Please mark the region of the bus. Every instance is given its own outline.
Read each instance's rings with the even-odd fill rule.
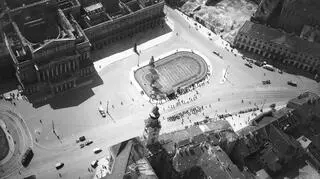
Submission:
[[[25,167],[27,167],[30,163],[34,155],[34,154],[31,148],[29,147],[26,151],[22,157],[21,162],[21,164]]]

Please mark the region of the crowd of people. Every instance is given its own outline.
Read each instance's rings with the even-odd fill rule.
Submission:
[[[170,116],[166,119],[171,122],[172,121],[174,121],[182,119],[186,116],[197,115],[195,114],[201,113],[204,109],[202,105],[202,107],[198,106],[191,108],[187,110],[180,112],[172,116]]]
[[[177,96],[182,95],[194,90],[199,87],[201,87],[205,85],[207,82],[209,85],[209,80],[208,80],[211,74],[208,72],[205,77],[205,78],[197,82],[192,84],[192,85],[182,88],[178,88],[177,91]]]

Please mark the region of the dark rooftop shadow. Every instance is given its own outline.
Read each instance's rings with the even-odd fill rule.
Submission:
[[[105,57],[107,57],[126,50],[131,49],[133,50],[135,43],[139,46],[141,44],[165,34],[166,34],[173,31],[172,30],[165,22],[163,26],[158,26],[136,34],[131,37],[128,37],[122,40],[120,40],[115,43],[105,46],[100,49],[95,49],[95,50],[91,52],[91,58],[95,61],[99,60]],[[139,52],[139,47],[137,49]]]
[[[93,82],[89,84],[66,92],[61,94],[59,94],[48,100],[44,102],[38,103],[33,103],[33,107],[37,108],[42,106],[48,104],[54,109],[58,109],[70,107],[75,106],[77,106],[85,101],[94,95],[94,93],[92,89],[93,88],[102,84],[103,84],[103,81],[97,73],[96,72],[93,76],[89,77],[92,81]]]
[[[18,81],[17,83],[16,79],[11,79],[13,80],[0,81],[0,94],[3,94],[13,90],[17,89]]]
[[[208,6],[214,6],[218,4],[218,3],[222,1],[223,0],[209,0],[207,1],[206,1],[205,5]],[[232,2],[232,1],[231,0],[231,2]]]
[[[268,59],[260,56],[256,54],[252,54],[252,53],[237,49],[238,51],[242,53],[244,57],[250,58],[256,60],[262,61],[266,61],[269,64],[287,73],[291,74],[305,77],[311,79],[315,80],[315,74],[310,72],[305,71],[302,69],[300,69],[292,65],[284,64],[276,60]],[[320,77],[315,81],[320,82]]]

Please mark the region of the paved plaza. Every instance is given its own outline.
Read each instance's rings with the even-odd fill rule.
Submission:
[[[181,95],[176,99],[159,105],[161,117],[161,134],[183,128],[196,122],[209,118],[213,120],[218,120],[217,115],[239,111],[245,109],[257,107],[268,110],[270,104],[274,103],[278,106],[284,105],[288,100],[307,90],[319,93],[320,85],[313,80],[286,73],[280,74],[276,72],[272,72],[256,66],[249,68],[244,65],[245,61],[239,56],[228,51],[221,45],[216,44],[220,37],[211,35],[207,36],[192,26],[193,22],[172,9],[166,8],[167,22],[171,22],[174,28],[170,35],[164,36],[165,40],[158,40],[162,43],[140,44],[149,46],[141,49],[140,55],[133,53],[132,46],[112,55],[112,59],[107,56],[101,56],[101,61],[96,61],[95,66],[99,76],[93,80],[93,85],[73,90],[56,97],[47,104],[35,108],[27,101],[19,97],[12,102],[1,100],[1,105],[5,106],[22,117],[29,129],[35,154],[34,158],[28,168],[20,168],[10,172],[0,173],[0,178],[6,176],[11,179],[18,179],[34,174],[39,178],[58,178],[58,172],[66,179],[75,178],[93,178],[92,173],[87,171],[92,161],[103,157],[106,153],[107,147],[122,141],[142,134],[144,126],[144,120],[154,105],[144,98],[131,81],[132,69],[137,68],[137,64],[148,64],[152,56],[158,57],[172,50],[183,48],[201,52],[209,60],[212,70],[210,77],[185,94]],[[247,120],[255,116],[249,113],[228,119],[233,127],[237,130],[245,126]],[[194,111],[195,106],[199,112],[194,112],[180,120],[170,121],[167,119],[176,114],[187,110]],[[76,143],[76,139],[83,135],[94,142],[89,146],[82,148]],[[109,111],[107,117],[103,119],[98,110],[100,104]],[[58,171],[54,168],[57,162],[64,162],[64,168]],[[297,81],[298,87],[291,87],[285,83],[289,80]],[[96,147],[102,148],[102,152],[95,155],[92,150]],[[262,85],[261,80],[271,80],[271,85]],[[223,58],[216,56],[213,51],[219,52]],[[99,55],[101,51],[108,51],[112,46],[100,50]],[[173,86],[174,82],[168,82],[166,86]],[[224,83],[220,83],[222,78],[226,79]],[[144,36],[149,36],[147,32]]]

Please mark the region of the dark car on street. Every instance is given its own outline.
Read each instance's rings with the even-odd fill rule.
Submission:
[[[246,66],[250,68],[253,68],[252,64],[248,63],[245,63]]]
[[[81,136],[80,138],[79,136],[79,141],[82,142],[86,140],[85,136]]]
[[[93,143],[93,141],[91,140],[89,140],[85,142],[86,147],[87,146]]]
[[[290,81],[287,82],[288,85],[295,87],[297,87],[297,83],[290,80]]]

